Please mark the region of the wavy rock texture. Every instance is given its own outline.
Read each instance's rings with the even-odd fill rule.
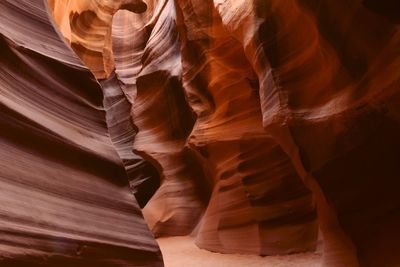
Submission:
[[[125,161],[127,170],[136,162],[157,168],[161,181],[160,187],[142,211],[155,236],[195,234],[198,246],[209,250],[229,253],[284,254],[315,249],[319,226],[324,240],[324,266],[398,266],[400,258],[394,251],[400,247],[400,211],[398,158],[400,125],[400,41],[398,5],[395,1],[379,1],[253,0],[249,1],[239,0],[147,0],[147,12],[140,1],[49,0],[55,20],[64,36],[76,53],[101,82],[104,91],[109,131],[119,154]],[[132,167],[137,171],[130,177],[138,194],[142,191],[137,185],[158,176],[147,171],[144,177],[140,168]],[[35,46],[47,55],[58,50]],[[31,37],[23,35],[25,43]]]
[[[399,222],[400,200],[392,189],[399,186],[399,173],[395,166],[399,144],[397,136],[399,132],[398,107],[399,83],[399,27],[389,13],[393,5],[381,3],[379,10],[366,3],[341,1],[321,3],[316,1],[271,1],[262,5],[256,3],[246,16],[247,5],[236,5],[237,17],[232,17],[233,1],[221,1],[217,7],[224,23],[229,29],[244,45],[248,58],[258,58],[257,62],[263,62],[266,57],[269,65],[264,63],[254,67],[258,74],[260,83],[260,92],[264,127],[274,135],[276,139],[290,156],[304,182],[314,192],[319,208],[319,221],[325,240],[326,266],[362,266],[399,265],[399,256],[388,252],[399,246],[399,231],[393,227]],[[255,36],[247,35],[252,16],[259,19],[254,30]]]
[[[128,13],[143,13],[147,8],[145,3],[137,0],[101,1],[76,1],[72,0],[60,1],[49,1],[49,6],[53,13],[56,22],[59,26],[60,31],[80,58],[100,82],[104,93],[104,104],[107,111],[107,122],[110,135],[120,157],[123,161],[133,192],[142,208],[159,186],[159,176],[155,167],[136,154],[131,151],[136,132],[130,116],[130,111],[132,103],[132,98],[127,91],[131,88],[127,82],[122,79],[118,80],[115,73],[114,53],[120,63],[119,57],[127,54],[114,45],[115,54],[112,50],[112,40],[111,36],[113,15],[124,10]],[[113,32],[118,37],[118,29]]]
[[[137,13],[142,13],[147,9],[146,4],[140,0],[90,0],[86,1],[64,0],[49,0],[49,8],[53,11],[56,22],[65,38],[71,45],[75,52],[98,79],[103,79],[109,77],[114,68],[114,62],[112,50],[112,41],[111,37],[112,21],[113,16],[119,9],[128,10]]]
[[[128,181],[120,160],[109,138],[106,122],[101,88],[89,70],[85,68],[55,29],[44,1],[25,0],[11,1],[0,1],[0,49],[1,53],[0,70],[1,147],[0,152],[0,200],[2,204],[0,210],[0,266],[163,266],[160,251],[143,219],[140,209],[128,188]]]
[[[160,188],[144,210],[145,217],[156,236],[172,234],[179,235],[189,234],[193,229],[205,206],[202,201],[200,192],[204,186],[201,182],[196,187],[196,181],[202,181],[202,171],[191,150],[185,146],[186,142],[194,123],[194,115],[186,101],[183,88],[180,80],[181,70],[181,59],[179,55],[179,41],[175,23],[176,15],[173,1],[160,1],[154,10],[154,16],[159,17],[155,22],[151,21],[149,26],[152,30],[143,53],[142,60],[143,64],[136,81],[137,91],[134,108],[132,112],[135,124],[139,130],[134,146],[135,150],[144,153],[159,164],[159,168],[164,177]]]
[[[134,122],[139,131],[135,139],[134,150],[158,167],[162,180],[160,188],[152,199],[144,209],[146,219],[155,236],[189,234],[193,229],[200,215],[204,209],[206,197],[202,193],[202,170],[193,153],[184,145],[193,125],[194,117],[186,102],[183,89],[180,80],[181,64],[179,54],[179,46],[175,24],[175,12],[172,2],[162,1],[158,3],[149,4],[147,16],[139,19],[132,13],[120,11],[115,17],[113,24],[113,35],[116,64],[116,72],[119,78],[125,85],[123,90],[133,104],[132,114]],[[158,45],[160,38],[165,42]]]
[[[130,187],[140,206],[143,208],[159,187],[159,176],[157,170],[154,166],[132,151],[133,142],[137,131],[131,119],[130,113],[131,109],[131,104],[126,97],[122,88],[124,85],[119,82],[115,74],[108,79],[100,81],[104,95],[104,106],[106,109],[106,115],[108,130],[112,141],[124,165],[130,183]]]
[[[213,193],[197,234],[197,245],[215,251],[230,252],[255,253],[263,255],[274,254],[284,254],[312,249],[315,247],[317,232],[315,207],[311,193],[305,187],[296,173],[288,157],[270,135],[262,128],[262,117],[258,93],[256,76],[244,54],[241,44],[231,36],[224,26],[211,1],[203,3],[203,8],[199,8],[198,4],[186,1],[180,1],[179,6],[182,13],[182,22],[190,21],[193,17],[197,18],[183,25],[181,35],[183,40],[182,51],[184,60],[183,83],[188,97],[188,101],[197,114],[197,121],[188,140],[191,147],[195,147],[209,166],[213,187]]]

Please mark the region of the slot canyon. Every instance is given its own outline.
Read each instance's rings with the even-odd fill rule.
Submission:
[[[0,0],[0,267],[7,267],[303,267],[400,267],[400,2],[391,0]]]

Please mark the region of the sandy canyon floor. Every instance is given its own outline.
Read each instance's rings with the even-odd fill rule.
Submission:
[[[285,256],[269,256],[265,257],[248,255],[226,254],[215,253],[200,249],[195,245],[193,239],[187,236],[182,237],[160,238],[157,240],[161,248],[165,264],[166,267],[321,267],[322,255],[320,252],[312,253],[304,253]]]

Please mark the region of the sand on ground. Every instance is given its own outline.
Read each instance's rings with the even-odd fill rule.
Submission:
[[[228,254],[213,253],[199,248],[195,245],[192,237],[186,236],[182,237],[175,237],[161,238],[157,239],[158,244],[160,245],[164,260],[165,267],[321,267],[322,257],[321,252],[311,253],[304,253],[282,256],[268,256],[264,257],[252,255]]]

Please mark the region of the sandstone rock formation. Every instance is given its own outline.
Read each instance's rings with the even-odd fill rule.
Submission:
[[[128,179],[141,206],[148,225],[155,236],[167,236],[193,234],[199,247],[222,253],[285,254],[315,249],[319,231],[324,243],[324,265],[328,267],[355,266],[398,266],[400,258],[394,251],[400,248],[400,201],[398,194],[400,172],[398,167],[400,146],[400,18],[396,1],[235,0],[127,0],[48,0],[50,11],[66,43],[62,43],[48,19],[42,4],[33,5],[34,1],[19,0],[0,4],[4,10],[33,13],[31,5],[40,11],[42,24],[32,23],[25,27],[12,27],[10,22],[22,20],[17,16],[0,21],[6,49],[21,50],[10,45],[10,40],[17,40],[18,47],[27,47],[50,59],[39,66],[33,59],[19,63],[34,79],[62,84],[51,91],[61,102],[64,98],[68,104],[46,107],[47,113],[30,112],[34,122],[42,124],[56,120],[55,132],[68,142],[65,149],[81,148],[109,163],[92,169],[100,177],[115,179],[112,169],[123,179]],[[154,245],[141,250],[158,254],[152,239],[146,235],[136,243],[147,242]],[[47,106],[36,93],[25,97],[33,105]],[[68,44],[97,79],[98,84],[74,55],[64,47]],[[56,148],[47,158],[53,161],[64,158]],[[77,95],[86,102],[97,100],[96,105],[77,105]],[[106,115],[101,112],[101,88],[103,92]],[[71,132],[70,123],[80,125],[78,133]],[[121,195],[110,191],[113,201],[121,201]],[[121,158],[128,176],[123,175],[117,155]],[[42,46],[32,41],[44,37],[48,39]],[[2,59],[3,69],[9,71],[11,67]],[[29,81],[29,88],[35,92],[35,83]],[[19,92],[16,85],[5,91]],[[26,105],[14,109],[20,114]],[[141,217],[136,207],[134,218]],[[73,112],[59,111],[62,106]],[[111,142],[107,136],[105,117]],[[84,165],[96,166],[93,162]]]
[[[0,66],[0,133],[1,139],[0,160],[0,265],[5,267],[20,266],[163,266],[160,251],[143,218],[139,207],[129,190],[127,176],[108,134],[103,105],[103,95],[100,86],[90,72],[80,61],[54,27],[46,2],[33,0],[15,1],[0,1],[0,49],[1,53]]]

